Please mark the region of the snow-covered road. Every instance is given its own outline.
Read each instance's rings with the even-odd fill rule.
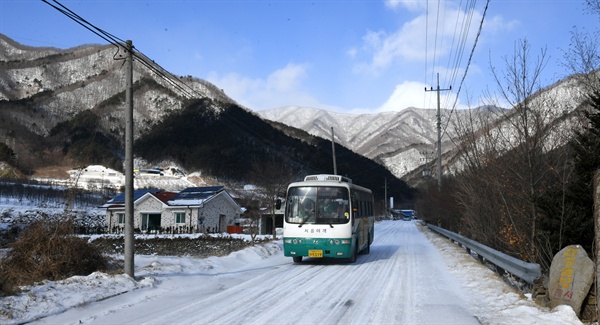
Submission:
[[[570,308],[552,311],[540,309],[530,301],[511,290],[494,274],[458,247],[412,222],[402,221],[383,221],[376,224],[375,240],[368,255],[360,255],[356,263],[350,264],[334,260],[306,259],[300,264],[294,264],[291,258],[282,255],[279,241],[264,247],[255,247],[259,254],[234,253],[225,258],[213,258],[182,262],[181,258],[149,257],[136,257],[136,276],[146,277],[151,284],[102,300],[67,309],[61,313],[39,319],[35,324],[374,324],[493,324],[533,323],[580,324]]]

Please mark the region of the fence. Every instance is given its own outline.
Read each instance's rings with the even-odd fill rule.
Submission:
[[[541,268],[539,264],[525,262],[479,243],[463,236],[436,226],[427,223],[428,228],[442,235],[466,248],[467,252],[475,252],[482,263],[486,261],[495,265],[498,273],[503,275],[505,271],[523,280],[532,286],[535,280],[541,276]]]

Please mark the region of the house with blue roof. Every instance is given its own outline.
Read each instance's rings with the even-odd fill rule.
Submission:
[[[133,217],[135,232],[144,233],[213,233],[226,232],[228,226],[235,225],[242,212],[242,208],[222,186],[210,186],[206,187],[191,187],[178,192],[167,192],[151,189],[135,190],[133,195],[134,209]],[[122,233],[125,225],[125,194],[121,193],[110,200],[102,206],[106,211],[106,222],[109,233]]]

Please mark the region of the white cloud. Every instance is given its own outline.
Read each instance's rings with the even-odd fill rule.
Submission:
[[[384,104],[378,108],[378,111],[399,111],[409,107],[423,108],[425,104],[426,94],[425,90],[426,86],[420,82],[408,81],[403,82],[403,83],[396,85],[394,91]]]
[[[427,0],[423,1],[424,0],[386,0],[385,2],[385,6],[391,9],[397,10],[400,6],[411,11],[418,11],[423,10],[427,8]]]
[[[266,84],[267,89],[271,89],[277,91],[295,91],[301,85],[301,81],[306,77],[307,64],[302,65],[289,64],[285,67],[277,70],[270,74],[267,79]]]
[[[389,33],[384,31],[368,31],[362,38],[363,44],[347,52],[350,57],[358,60],[353,70],[356,72],[376,75],[387,68],[394,63],[410,61],[421,61],[425,60],[425,30],[422,26],[425,24],[422,20],[425,16],[420,16],[415,19],[403,25],[402,28],[393,33]],[[360,61],[361,54],[366,55],[368,59]]]
[[[251,78],[234,73],[230,73],[225,75],[219,75],[216,73],[210,73],[207,80],[225,91],[228,96],[247,108],[254,110],[260,110],[293,105],[323,108],[325,105],[320,104],[318,100],[309,94],[303,87],[303,82],[307,78],[308,64],[291,64],[276,70],[271,73],[265,78]]]
[[[424,92],[425,87],[435,86],[426,78],[427,85],[410,80],[420,80],[436,73],[452,74],[444,65],[449,62],[448,55],[457,48],[457,21],[460,25],[465,18],[465,12],[451,8],[456,4],[443,2],[444,17],[438,27],[432,17],[436,17],[437,6],[429,6],[427,19],[425,10],[417,10],[425,5],[425,0],[407,1],[389,0],[384,3],[391,9],[406,8],[410,13],[398,13],[398,18],[405,22],[395,30],[369,30],[362,36],[362,42],[347,50],[346,55],[354,61],[353,72],[371,76],[370,82],[374,83],[394,79],[397,84],[393,92],[378,111],[400,110],[410,106],[431,108],[435,105]],[[291,63],[264,76],[254,77],[233,73],[227,74],[209,74],[208,80],[224,90],[226,94],[241,104],[253,110],[261,110],[291,105],[329,109],[339,111],[360,110],[371,111],[375,108],[339,108],[324,104],[309,92],[310,65]],[[485,30],[498,31],[514,28],[517,23],[513,21],[506,21],[501,17],[487,17]],[[464,48],[463,58],[467,58],[481,19],[481,12],[475,11],[472,16],[468,39],[463,43],[470,45]],[[453,82],[458,82],[462,76],[462,70],[454,73],[457,79]],[[404,79],[403,83],[396,80],[399,73]],[[432,58],[435,49],[435,62]],[[471,75],[476,70],[472,68]],[[404,17],[409,14],[408,20]]]
[[[436,21],[438,7],[429,8],[429,13],[422,12],[406,22],[395,31],[367,31],[362,40],[362,44],[347,52],[349,56],[357,61],[353,71],[367,74],[376,75],[393,65],[408,66],[413,65],[417,62],[433,62],[445,64],[448,60],[448,55],[456,56],[459,49],[463,53],[462,57],[466,58],[475,39],[482,16],[481,12],[476,10],[470,15],[461,9],[450,8],[454,4],[442,2],[440,9],[440,20]],[[494,33],[514,29],[519,23],[515,21],[507,21],[500,16],[487,17],[484,26],[486,31]],[[409,8],[416,8],[423,5],[424,1],[394,1],[390,0],[385,3],[389,7],[403,6]],[[465,25],[464,21],[469,21],[470,25]],[[464,34],[469,36],[463,40]],[[466,34],[464,28],[469,28]],[[402,19],[399,14],[398,18]]]
[[[497,16],[489,17],[485,19],[484,26],[485,30],[493,33],[497,33],[505,31],[510,31],[514,30],[520,26],[521,22],[514,20],[507,20],[503,17],[498,15]]]
[[[351,48],[346,51],[346,52],[349,57],[354,59],[358,55],[358,51],[360,51],[356,48]]]
[[[431,91],[431,85],[427,86],[420,82],[410,81],[405,81],[396,86],[393,92],[384,104],[376,110],[380,112],[393,111],[399,111],[410,107],[432,109],[437,108],[437,91]],[[441,108],[450,109],[457,97],[453,91],[448,92],[444,91],[441,95]],[[456,108],[461,109],[466,108],[459,101]]]

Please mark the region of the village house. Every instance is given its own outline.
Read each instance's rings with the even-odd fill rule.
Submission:
[[[135,190],[133,194],[134,209],[133,218],[135,232],[148,233],[159,233],[226,232],[228,226],[233,226],[240,216],[242,209],[222,186],[211,186],[209,187],[191,187],[178,192],[166,192],[148,189],[142,190]],[[106,211],[106,224],[109,233],[122,233],[125,226],[125,194],[121,193],[102,206]]]

